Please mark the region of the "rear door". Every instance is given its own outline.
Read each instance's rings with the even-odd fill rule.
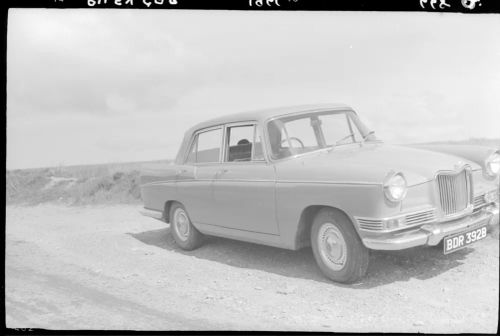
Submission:
[[[266,161],[260,129],[255,122],[226,124],[225,132],[222,163],[215,177],[214,190],[215,221],[217,225],[229,228],[254,232],[279,235],[278,227],[275,216],[275,173],[274,166]]]
[[[185,162],[185,166],[180,166],[177,177],[177,194],[180,200],[185,206],[192,222],[206,224],[215,224],[216,220],[214,213],[214,200],[213,185],[216,175],[221,168],[221,163],[223,131],[223,127],[219,126],[201,130],[195,133],[191,142],[190,149]]]

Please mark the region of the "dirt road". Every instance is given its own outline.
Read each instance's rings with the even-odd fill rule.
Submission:
[[[33,207],[8,206],[6,220],[6,321],[9,328],[179,330],[188,329],[201,330],[282,330],[414,332],[495,333],[497,326],[499,287],[499,240],[491,236],[471,247],[445,256],[439,248],[414,249],[401,252],[372,253],[367,278],[354,285],[339,285],[326,280],[315,265],[311,250],[290,251],[210,237],[203,247],[193,252],[180,251],[175,245],[166,224],[140,215],[134,206],[71,207],[52,205],[41,205]]]

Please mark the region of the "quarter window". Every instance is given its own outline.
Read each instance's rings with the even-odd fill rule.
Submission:
[[[222,128],[201,132],[197,134],[194,141],[193,141],[191,149],[187,159],[187,163],[208,163],[219,162],[219,158],[220,154],[222,139]]]

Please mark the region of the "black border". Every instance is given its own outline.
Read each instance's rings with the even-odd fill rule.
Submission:
[[[143,9],[193,9],[216,10],[282,10],[304,11],[408,11],[441,13],[446,12],[455,12],[467,14],[492,13],[500,13],[500,1],[496,0],[401,0],[397,1],[381,0],[101,0],[7,0],[7,7],[12,8],[88,8]],[[462,2],[467,4],[476,3],[469,8],[463,7]]]
[[[0,89],[2,93],[4,112],[2,116],[6,131],[6,96],[7,66],[6,61],[8,8],[52,8],[56,9],[85,8],[98,9],[102,8],[125,9],[141,9],[158,10],[162,9],[181,10],[248,10],[260,11],[264,10],[279,11],[370,11],[393,12],[424,12],[440,14],[445,13],[484,14],[500,14],[500,0],[479,0],[482,6],[476,6],[472,9],[468,9],[461,5],[461,0],[445,0],[449,7],[439,8],[440,0],[402,0],[396,1],[380,0],[262,0],[263,6],[250,6],[250,0],[170,0],[177,4],[170,4],[169,0],[139,0],[7,0],[2,6],[1,14],[3,35],[2,44],[3,54],[2,68],[3,78]],[[284,334],[289,335],[312,334],[310,335],[339,334],[334,332],[236,331],[152,331],[116,330],[57,330],[30,328],[21,328],[15,329],[6,327],[5,305],[3,305],[2,326],[4,335],[30,334],[35,335],[92,335],[99,334],[117,335],[140,334],[161,335],[165,334],[184,335],[267,335]],[[0,271],[3,276],[2,295],[5,304],[5,247],[6,229],[4,223],[4,228],[1,232],[4,256]],[[6,165],[1,179],[2,185],[6,186]],[[2,155],[6,163],[6,145],[2,148]],[[5,204],[2,213],[5,219],[6,213]],[[88,5],[93,1],[97,2],[94,6]],[[433,9],[429,2],[435,1]],[[5,131],[4,139],[6,144],[7,140],[7,136]],[[426,2],[423,8],[420,2]],[[278,1],[279,7],[273,2]],[[115,2],[121,2],[120,6]],[[255,0],[251,2],[255,4]]]

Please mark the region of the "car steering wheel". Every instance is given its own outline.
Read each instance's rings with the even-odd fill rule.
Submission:
[[[281,144],[282,144],[288,140],[294,140],[298,142],[302,148],[306,148],[305,147],[303,143],[299,138],[295,137],[290,137],[287,139],[282,140]]]

